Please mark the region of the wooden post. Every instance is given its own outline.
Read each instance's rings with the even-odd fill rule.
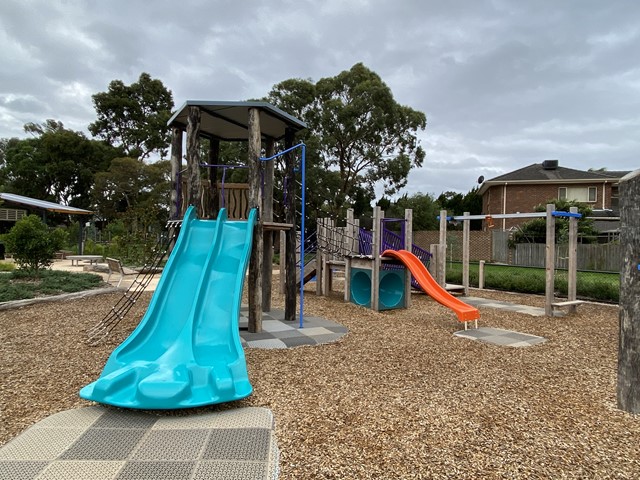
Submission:
[[[552,214],[555,209],[555,204],[547,204],[546,209],[546,245],[545,250],[546,254],[545,261],[545,316],[553,316],[554,289],[555,269],[555,218]]]
[[[469,271],[470,249],[470,220],[465,219],[463,222],[463,239],[462,278],[464,290],[464,295],[467,296],[469,295]],[[471,212],[464,212],[463,216],[469,216]]]
[[[480,260],[479,265],[479,284],[478,288],[480,289],[484,289],[484,284],[485,264],[485,260]]]
[[[437,270],[437,281],[444,289],[446,285],[446,267],[447,245],[446,237],[447,233],[447,210],[440,210],[439,237],[439,243],[437,261],[438,261]]]
[[[283,294],[285,293],[285,289],[286,255],[286,233],[283,229],[280,232],[280,240],[279,263],[280,287],[280,293]]]
[[[170,159],[171,169],[171,186],[170,209],[170,220],[176,220],[182,216],[182,205],[180,211],[178,208],[178,192],[181,186],[178,183],[179,178],[179,173],[182,167],[182,154],[183,132],[181,128],[173,127],[172,130],[171,155]]]
[[[439,244],[430,244],[430,252],[432,256],[430,261],[428,270],[432,277],[439,283],[438,278],[439,273],[438,271],[439,263],[438,254],[439,248]]]
[[[285,289],[285,321],[295,321],[296,317],[297,290],[296,273],[296,240],[297,236],[296,221],[296,206],[295,193],[296,189],[295,172],[295,158],[294,153],[290,152],[285,155],[285,173],[287,190],[284,208],[285,208],[285,222],[294,226],[286,232],[286,266],[285,270],[286,274]],[[285,131],[285,149],[292,148],[294,139],[294,131],[288,127]]]
[[[568,301],[575,301],[577,297],[577,249],[578,219],[575,217],[569,217],[569,231],[568,260],[567,275]],[[570,305],[568,308],[568,313],[575,313],[577,310],[577,305]],[[570,213],[578,213],[578,207],[570,207]]]
[[[248,151],[249,183],[248,206],[259,210],[256,224],[254,228],[253,241],[249,269],[248,290],[249,312],[248,331],[252,333],[258,333],[262,331],[262,281],[263,259],[263,232],[262,225],[260,185],[261,181],[261,143],[260,110],[256,108],[250,108],[248,112]]]
[[[327,227],[328,218],[321,218],[317,220],[317,250],[315,262],[316,262],[316,295],[320,296],[324,295],[328,295],[326,275],[328,273],[325,265],[326,257],[325,251],[327,247],[326,243]]]
[[[197,209],[200,218],[202,214],[200,198],[201,189],[200,170],[199,141],[201,114],[199,107],[193,106],[189,108],[187,124],[187,190],[186,194],[187,204],[183,207],[185,210],[187,205],[194,205]]]
[[[346,230],[347,244],[346,255],[351,255],[355,253],[358,247],[358,245],[355,239],[356,237],[356,232],[354,218],[354,208],[348,208],[346,214]]]
[[[217,182],[218,172],[218,167],[208,167],[208,175],[211,191],[211,201],[205,206],[206,210],[205,214],[209,218],[217,218],[218,212],[220,208],[220,200]],[[220,140],[211,138],[209,141],[208,164],[215,165],[219,164]]]
[[[384,213],[378,205],[373,210],[373,226],[372,253],[371,292],[371,308],[375,311],[379,311],[379,294],[380,272],[380,266],[381,262],[380,257],[380,250],[382,234],[382,220],[384,217]]]
[[[404,244],[403,248],[412,253],[413,238],[412,215],[412,209],[405,209],[404,236]],[[408,268],[405,267],[405,299],[404,308],[411,308],[411,295],[412,289],[411,280],[412,276]]]
[[[636,170],[622,178],[619,185],[621,230],[620,238],[623,254],[623,259],[621,269],[619,328],[618,364],[617,387],[617,404],[620,409],[635,414],[640,413],[640,231],[638,227],[640,223],[640,170]]]
[[[263,261],[262,280],[263,284],[262,305],[262,312],[271,312],[272,283],[274,231],[265,231],[263,235]],[[274,173],[274,160],[261,162],[264,174],[262,209],[262,217],[264,222],[273,222],[273,195]],[[265,141],[265,157],[272,157],[275,153],[275,141],[270,138]]]

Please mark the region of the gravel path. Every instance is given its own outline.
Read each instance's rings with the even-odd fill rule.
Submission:
[[[454,337],[452,333],[460,328],[453,314],[423,295],[414,294],[414,304],[410,310],[378,313],[340,302],[340,292],[329,298],[305,297],[306,312],[344,323],[351,332],[335,344],[284,350],[248,350],[246,354],[254,394],[235,404],[210,407],[207,411],[245,406],[264,406],[272,409],[276,419],[282,479],[509,478],[640,478],[640,418],[618,411],[615,405],[618,307],[584,304],[573,317],[546,319],[484,308],[480,325],[516,330],[546,337],[550,341],[534,347],[517,349],[493,346]],[[83,343],[84,331],[97,322],[120,297],[115,293],[92,298],[37,305],[0,313],[0,445],[28,426],[52,413],[89,404],[76,396],[79,388],[97,378],[111,350],[130,332],[143,313],[150,295],[137,305],[134,315],[120,325],[106,344],[90,348]],[[474,291],[472,295],[542,306],[541,297]],[[275,295],[274,307],[282,306],[282,297]]]

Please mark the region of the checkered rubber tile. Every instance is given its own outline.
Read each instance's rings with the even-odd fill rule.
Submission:
[[[268,409],[251,407],[212,413],[184,416],[164,416],[121,410],[100,406],[94,406],[58,413],[34,425],[0,449],[0,479],[23,480],[135,480],[222,479],[277,479],[279,454],[275,438],[273,414]]]
[[[334,342],[338,340],[348,332],[347,328],[330,320],[309,316],[304,316],[304,328],[299,328],[298,318],[293,322],[284,321],[284,310],[272,310],[271,312],[262,314],[262,323],[263,331],[259,333],[248,333],[248,307],[244,306],[241,310],[239,322],[241,341],[245,348],[280,349],[291,348],[301,346],[310,346]]]
[[[545,309],[543,308],[517,304],[477,297],[463,297],[464,302],[476,307],[485,307],[516,312],[538,317],[545,316]],[[564,316],[563,312],[556,310],[553,316],[560,317]]]
[[[455,336],[472,340],[476,340],[494,345],[514,347],[527,347],[546,342],[546,338],[502,329],[483,327],[476,329],[471,329],[459,331],[454,333]]]

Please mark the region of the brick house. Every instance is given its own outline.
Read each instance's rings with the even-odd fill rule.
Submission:
[[[614,171],[592,172],[560,167],[557,160],[546,160],[538,164],[533,164],[483,182],[479,190],[483,203],[483,214],[488,215],[533,212],[535,206],[554,198],[574,200],[586,203],[595,211],[609,211],[608,214],[614,216],[618,214],[618,181],[629,172]],[[495,227],[506,230],[527,220],[511,219],[493,220]]]

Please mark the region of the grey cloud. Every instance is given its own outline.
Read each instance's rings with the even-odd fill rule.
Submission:
[[[360,61],[378,73],[391,88],[397,101],[427,113],[428,125],[421,141],[428,154],[423,168],[411,173],[407,192],[467,191],[481,174],[490,177],[547,158],[558,158],[563,165],[584,168],[609,165],[611,169],[635,169],[640,100],[640,10],[632,0],[611,3],[598,0],[522,0],[471,0],[451,2],[416,0],[393,2],[381,0],[340,1],[278,0],[272,2],[219,0],[154,1],[120,0],[89,3],[77,0],[61,2],[4,0],[0,5],[0,37],[5,47],[0,53],[0,137],[19,134],[24,122],[55,118],[78,130],[95,119],[90,94],[105,90],[112,79],[134,82],[143,70],[162,80],[172,91],[177,105],[188,99],[239,100],[264,96],[274,84],[291,77],[318,79],[334,75]]]

